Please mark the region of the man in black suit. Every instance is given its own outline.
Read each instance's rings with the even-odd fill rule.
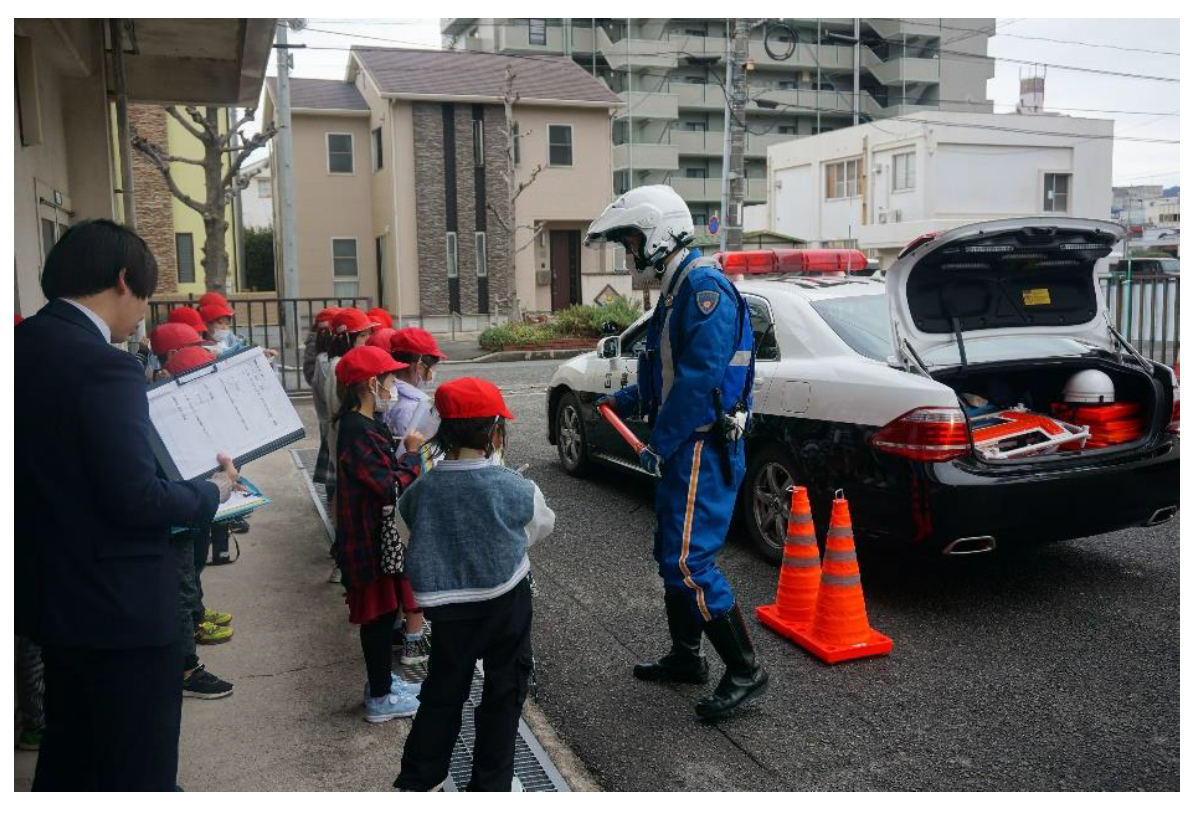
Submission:
[[[48,256],[40,283],[49,304],[16,327],[14,335],[15,525],[15,631],[42,645],[45,665],[45,730],[33,785],[34,790],[175,790],[180,723],[182,660],[178,639],[178,581],[168,538],[169,527],[208,523],[238,477],[228,457],[217,457],[222,469],[207,482],[170,482],[161,476],[149,443],[150,426],[144,373],[136,358],[109,343],[126,340],[141,321],[157,280],[157,264],[143,239],[110,220],[83,221],[67,231]]]

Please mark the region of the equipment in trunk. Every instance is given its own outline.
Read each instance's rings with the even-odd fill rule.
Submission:
[[[969,421],[975,450],[979,456],[986,460],[1003,460],[1023,456],[1056,452],[1066,444],[1083,446],[1090,435],[1088,429],[1028,411],[1020,405],[1013,408],[1000,410],[971,417]]]
[[[1139,403],[1123,401],[1097,406],[1055,402],[1051,406],[1053,416],[1059,419],[1087,426],[1090,432],[1090,439],[1086,445],[1091,448],[1100,448],[1134,441],[1144,435],[1145,427]]]

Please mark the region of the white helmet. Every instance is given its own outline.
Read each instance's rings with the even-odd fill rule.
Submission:
[[[1115,388],[1110,376],[1098,370],[1090,369],[1078,372],[1069,378],[1066,384],[1063,395],[1064,401],[1068,403],[1105,404],[1115,401]]]
[[[622,242],[632,255],[637,269],[642,271],[651,266],[661,272],[664,268],[664,258],[677,248],[687,245],[695,238],[691,213],[685,201],[671,187],[664,185],[649,185],[631,189],[608,206],[604,211],[587,229],[585,245],[604,239]],[[637,233],[641,238],[639,247],[629,243],[631,233]]]

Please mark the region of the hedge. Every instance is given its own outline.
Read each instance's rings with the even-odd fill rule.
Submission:
[[[642,311],[637,303],[625,297],[618,297],[607,305],[575,305],[554,314],[545,323],[507,323],[491,327],[481,333],[479,337],[479,346],[490,351],[502,350],[505,346],[539,344],[562,339],[596,339],[603,335],[602,327],[610,321],[621,332],[641,316]]]

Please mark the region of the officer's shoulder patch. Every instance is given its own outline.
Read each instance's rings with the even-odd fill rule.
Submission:
[[[696,305],[700,312],[704,315],[708,315],[713,312],[718,305],[720,300],[720,292],[712,290],[698,290],[695,295]]]

